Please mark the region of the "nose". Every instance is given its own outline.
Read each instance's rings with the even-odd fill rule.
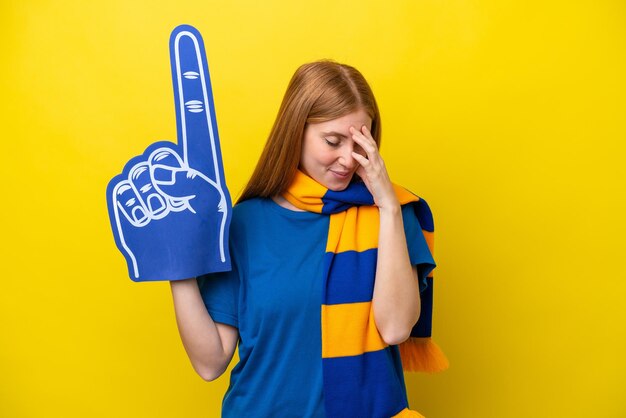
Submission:
[[[342,150],[341,154],[338,159],[338,162],[344,167],[349,170],[354,169],[358,162],[353,158],[352,153],[354,150],[354,146],[345,146]]]

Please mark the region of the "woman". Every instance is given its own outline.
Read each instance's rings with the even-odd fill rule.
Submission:
[[[190,280],[171,282],[178,327],[186,350],[195,370],[206,380],[214,380],[225,371],[239,342],[239,363],[233,368],[230,385],[223,402],[223,417],[421,416],[408,409],[398,345],[407,339],[420,314],[420,285],[435,265],[411,205],[401,206],[401,202],[420,200],[392,184],[378,150],[381,131],[380,116],[373,93],[362,75],[355,68],[326,60],[301,65],[290,82],[271,133],[253,175],[233,211],[230,233],[230,250],[234,270]]]

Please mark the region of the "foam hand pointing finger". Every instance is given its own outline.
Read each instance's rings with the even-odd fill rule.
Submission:
[[[211,272],[230,270],[230,259],[227,247],[231,207],[230,197],[225,185],[211,86],[203,42],[199,32],[191,26],[183,25],[174,29],[170,38],[170,53],[176,114],[178,143],[158,142],[149,146],[143,154],[130,160],[122,172],[111,180],[107,188],[107,200],[111,225],[117,246],[126,258],[130,277],[136,281],[175,280],[184,279]]]

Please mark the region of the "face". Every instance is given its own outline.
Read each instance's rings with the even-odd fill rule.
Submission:
[[[330,190],[337,191],[343,190],[348,186],[358,167],[358,163],[352,156],[352,151],[365,156],[365,152],[352,139],[349,130],[351,126],[359,131],[364,125],[370,130],[372,121],[365,111],[360,110],[332,120],[315,124],[308,124],[305,129],[299,169]]]

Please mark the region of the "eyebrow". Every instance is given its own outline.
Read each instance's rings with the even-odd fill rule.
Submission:
[[[325,136],[335,136],[343,138],[347,138],[349,137],[341,133],[334,131],[330,131],[328,132],[320,132]]]

